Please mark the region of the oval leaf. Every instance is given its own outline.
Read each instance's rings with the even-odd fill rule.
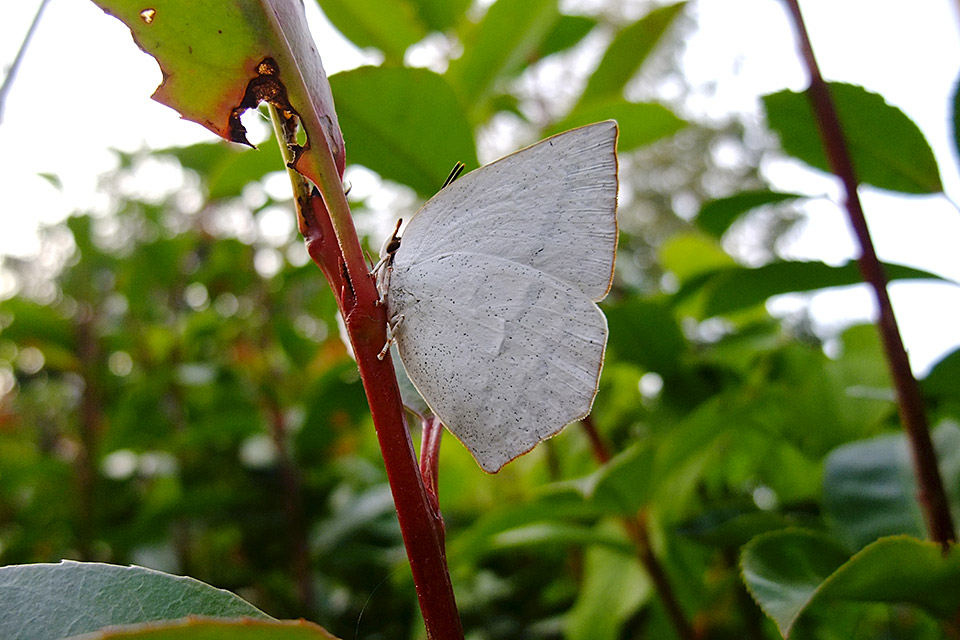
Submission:
[[[622,153],[634,150],[670,136],[686,126],[687,122],[677,116],[665,106],[654,103],[628,103],[618,99],[607,101],[593,102],[586,106],[578,107],[566,118],[552,127],[546,134],[551,135],[591,123],[609,119],[617,120],[620,129],[617,145],[618,151]]]
[[[917,489],[909,451],[903,434],[892,434],[847,444],[833,450],[824,461],[823,502],[824,515],[837,529],[840,537],[854,549],[858,549],[882,536],[906,534],[922,537],[925,531],[924,518],[916,498]],[[944,483],[956,511],[958,502],[957,489],[960,485],[960,427],[952,423],[944,423],[933,432],[933,439]]]
[[[830,89],[858,178],[863,182],[880,188],[907,193],[924,194],[942,192],[942,185],[936,160],[920,129],[900,110],[886,103],[883,97],[858,86],[840,83],[830,83]],[[779,134],[785,152],[818,169],[831,172],[807,94],[784,91],[763,97],[769,124]]]
[[[471,129],[453,92],[442,77],[426,69],[364,67],[331,76],[331,83],[338,96],[338,106],[343,130],[350,143],[350,159],[375,171],[385,178],[410,186],[423,196],[431,196],[439,190],[456,161],[466,163],[468,171],[478,165]]]
[[[655,9],[643,18],[620,30],[608,47],[600,63],[589,79],[580,100],[581,104],[594,101],[598,99],[621,98],[624,87],[636,73],[686,4],[685,1]]]
[[[802,194],[776,192],[767,190],[744,191],[730,197],[713,200],[703,205],[696,219],[697,225],[712,236],[721,237],[739,217],[751,210],[762,206],[776,204],[786,201],[804,198]]]
[[[873,603],[902,603],[915,605],[942,619],[952,619],[960,605],[960,590],[955,588],[960,578],[960,549],[953,547],[945,555],[938,545],[905,536],[883,538],[871,544],[849,559],[826,537],[812,531],[788,530],[765,534],[751,541],[745,548],[741,558],[743,577],[751,593],[760,606],[776,623],[784,637],[788,637],[797,619],[814,605],[835,601]]]
[[[385,54],[387,61],[394,63],[402,63],[406,48],[422,39],[426,34],[426,28],[418,19],[413,7],[408,2],[395,0],[386,3],[381,0],[318,0],[319,5],[328,19],[344,36],[360,48],[371,47],[377,48]]]
[[[840,266],[833,266],[820,262],[780,261],[755,268],[737,267],[719,270],[702,275],[685,283],[676,296],[682,299],[694,291],[702,289],[705,295],[702,312],[704,318],[741,311],[763,303],[772,296],[790,293],[804,292],[863,283],[856,263],[852,261]],[[885,263],[884,267],[888,280],[923,279],[944,280],[941,277],[929,272],[900,265]]]
[[[319,626],[304,620],[279,621],[246,619],[232,620],[217,620],[192,617],[167,623],[155,623],[110,628],[93,633],[75,637],[70,640],[223,640],[229,638],[229,640],[336,640],[338,639]]]
[[[319,163],[313,156],[321,148],[328,146],[341,174],[344,166],[343,143],[328,81],[307,24],[302,3],[291,0],[243,0],[206,6],[200,12],[190,0],[153,0],[145,10],[144,4],[121,0],[100,0],[95,3],[129,27],[137,44],[157,60],[163,72],[163,81],[154,94],[153,99],[177,110],[185,118],[201,124],[225,139],[246,143],[245,130],[239,120],[240,113],[264,99],[280,103],[296,112],[308,138],[307,152],[298,157],[295,168],[320,185]]]
[[[92,632],[108,626],[177,619],[193,615],[221,618],[247,618],[270,619],[267,615],[232,593],[218,589],[191,578],[175,576],[146,568],[64,561],[58,564],[15,565],[0,568],[0,638],[7,640],[52,640]]]
[[[450,65],[447,77],[474,114],[483,113],[489,97],[495,93],[496,85],[501,79],[511,77],[522,71],[554,29],[560,17],[556,0],[527,0],[520,2],[509,0],[499,0],[490,7],[479,24],[475,25],[463,36],[464,54]]]
[[[795,621],[814,598],[820,585],[848,560],[848,554],[828,537],[813,531],[791,529],[762,534],[745,546],[741,558],[741,568],[744,581],[754,599],[769,617],[774,620],[783,636],[787,638]]]

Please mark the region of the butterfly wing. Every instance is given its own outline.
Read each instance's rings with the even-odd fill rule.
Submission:
[[[395,261],[396,266],[409,266],[442,253],[462,251],[489,255],[514,261],[550,275],[580,289],[589,299],[597,301],[605,296],[611,284],[617,237],[616,206],[617,191],[616,122],[605,121],[576,129],[554,136],[467,174],[443,189],[423,206],[406,227]]]
[[[395,265],[387,300],[392,314],[404,316],[396,332],[397,347],[409,377],[434,412],[455,436],[469,449],[481,467],[491,473],[589,412],[597,389],[607,334],[606,320],[599,307],[578,289],[544,272],[507,259],[481,254],[457,252],[441,254],[412,266]]]

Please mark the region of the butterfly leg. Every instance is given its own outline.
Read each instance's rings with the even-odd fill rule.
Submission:
[[[378,360],[383,360],[389,351],[391,346],[396,342],[396,336],[399,329],[400,325],[404,318],[404,315],[400,315],[395,318],[388,321],[388,325],[387,329],[388,337],[382,349],[378,355]]]
[[[390,281],[393,269],[392,260],[392,254],[380,260],[371,273],[376,279],[376,286],[379,296],[375,306],[381,306],[385,304],[386,300],[386,295],[390,285]]]

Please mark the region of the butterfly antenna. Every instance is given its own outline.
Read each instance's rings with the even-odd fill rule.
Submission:
[[[465,167],[463,163],[458,161],[455,165],[442,185],[441,190],[445,188],[454,182],[459,178],[463,171]]]

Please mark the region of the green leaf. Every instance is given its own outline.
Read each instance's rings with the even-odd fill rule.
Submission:
[[[729,197],[709,201],[703,205],[696,219],[697,225],[706,232],[715,237],[721,237],[740,216],[753,209],[766,205],[775,204],[786,201],[804,198],[802,194],[776,192],[767,190],[744,191]]]
[[[854,85],[830,82],[830,89],[858,178],[863,182],[887,190],[918,194],[939,193],[943,189],[936,160],[920,129],[899,109],[887,104],[881,96]],[[783,91],[764,96],[769,124],[779,135],[785,151],[817,169],[831,172],[808,97],[802,93]]]
[[[52,640],[99,630],[107,626],[177,619],[192,615],[225,618],[243,617],[269,619],[267,615],[232,593],[218,589],[188,577],[179,577],[140,567],[126,567],[96,563],[82,563],[63,561],[58,564],[15,565],[0,568],[0,636],[6,640]]]
[[[797,262],[781,261],[755,268],[735,267],[702,274],[698,277],[685,283],[677,294],[677,298],[683,298],[693,291],[703,289],[705,296],[702,313],[706,317],[728,314],[746,309],[763,303],[772,296],[790,293],[811,291],[863,283],[856,263],[852,261],[840,266],[833,266],[818,262]],[[930,279],[944,281],[941,277],[929,272],[900,265],[885,263],[884,267],[889,280]]]
[[[594,519],[600,514],[593,506],[584,501],[582,490],[573,483],[557,483],[543,488],[538,495],[523,503],[502,506],[495,510],[491,510],[482,515],[467,528],[451,539],[448,545],[447,554],[451,565],[476,561],[492,552],[505,541],[510,541],[509,532],[532,532],[525,535],[536,535],[536,526],[551,522],[568,525],[583,520]],[[500,537],[507,534],[506,539]]]
[[[608,352],[618,361],[632,362],[650,371],[669,376],[681,368],[681,359],[688,350],[687,341],[672,310],[665,304],[635,297],[605,305],[604,309],[610,330]]]
[[[888,537],[874,542],[849,559],[829,538],[809,531],[789,530],[763,534],[745,546],[741,559],[744,580],[756,601],[775,622],[784,637],[788,637],[798,618],[812,607],[830,602],[899,603],[915,605],[944,620],[952,619],[960,605],[960,590],[955,589],[960,577],[960,550],[954,546],[945,556],[938,545],[905,536]]]
[[[624,87],[636,73],[687,3],[680,2],[675,4],[663,6],[652,11],[643,18],[619,31],[607,49],[599,65],[589,79],[580,100],[581,105],[600,99],[621,98]]]
[[[402,0],[393,0],[387,3],[380,0],[317,0],[324,14],[340,33],[360,48],[373,47],[383,52],[388,63],[395,64],[402,63],[406,49],[426,36],[426,28],[420,21],[414,6],[409,2]]]
[[[774,511],[761,511],[752,503],[739,505],[734,505],[706,510],[678,527],[677,533],[710,545],[728,548],[737,548],[741,547],[757,536],[766,532],[801,526],[799,521],[812,523],[815,517],[806,513],[786,513],[780,510]]]
[[[718,241],[701,233],[676,233],[663,243],[659,252],[659,260],[664,269],[672,273],[683,283],[698,282],[712,273],[729,268],[734,268],[736,264],[732,257],[721,248]]]
[[[275,140],[272,136],[253,150],[224,145],[218,142],[210,143],[201,143],[185,147],[154,150],[155,155],[169,155],[177,158],[183,167],[195,171],[206,180],[209,200],[239,197],[246,185],[259,180],[271,172],[285,171],[285,165]]]
[[[564,522],[541,522],[503,531],[490,539],[490,551],[513,549],[533,548],[540,549],[548,545],[564,548],[573,546],[584,547],[599,545],[607,547],[625,555],[632,555],[634,546],[620,536],[598,530],[594,526],[572,524]]]
[[[552,30],[546,35],[537,52],[538,58],[543,58],[555,53],[565,50],[575,45],[583,39],[597,24],[596,20],[583,16],[561,15],[554,25]]]
[[[921,384],[925,394],[941,400],[946,399],[960,400],[960,349],[957,349],[945,356],[933,366],[928,374]]]
[[[792,529],[768,533],[757,537],[744,547],[741,557],[741,568],[744,581],[756,601],[768,616],[774,620],[783,636],[787,638],[794,622],[813,599],[820,585],[848,559],[848,554],[827,536],[811,531]]]
[[[903,434],[893,434],[846,444],[832,451],[824,460],[823,501],[824,516],[837,530],[839,537],[853,549],[858,549],[882,536],[904,534],[922,537],[925,531],[924,518],[916,498],[917,490],[911,457]],[[960,486],[960,427],[946,421],[933,432],[933,440],[943,480],[955,512],[957,508]]]
[[[584,555],[583,576],[576,601],[566,617],[566,633],[564,637],[568,640],[613,640],[622,637],[621,632],[624,623],[647,600],[651,597],[652,591],[649,579],[632,557],[605,547],[590,547]]]
[[[619,126],[618,151],[624,153],[645,146],[672,135],[686,126],[687,122],[678,117],[666,107],[653,103],[627,103],[620,99],[592,102],[587,105],[578,107],[566,118],[549,129],[547,133],[551,135],[584,125],[608,119],[616,119]]]
[[[606,513],[627,516],[632,516],[649,501],[655,487],[660,479],[654,474],[656,450],[647,442],[637,442],[616,456],[596,472],[580,483],[585,496]]]
[[[457,25],[462,19],[464,13],[470,5],[470,0],[409,0],[416,9],[421,21],[431,29],[438,31],[445,31]]]
[[[490,6],[481,22],[464,36],[464,54],[450,65],[447,76],[453,86],[474,115],[484,112],[487,99],[496,92],[497,83],[503,79],[512,77],[522,70],[554,28],[560,16],[555,0],[526,0],[520,3],[513,0],[500,0]]]
[[[163,73],[163,81],[153,95],[154,99],[177,110],[184,118],[199,123],[227,140],[246,143],[245,130],[239,120],[240,112],[253,105],[248,102],[268,94],[298,114],[301,125],[316,147],[329,146],[342,173],[344,163],[343,146],[329,85],[306,21],[302,6],[285,4],[272,0],[257,2],[247,0],[209,5],[199,12],[193,0],[154,0],[146,10],[143,4],[126,0],[98,0],[96,4],[122,21],[130,29],[137,44],[156,59]],[[321,184],[317,158],[309,149],[296,160],[296,167],[316,183]],[[247,91],[253,84],[259,83],[259,90]],[[268,59],[273,60],[271,65],[262,64]]]
[[[438,191],[455,162],[462,161],[471,169],[478,165],[471,129],[453,92],[442,77],[425,69],[370,67],[364,67],[331,76],[331,84],[337,96],[337,105],[345,138],[349,141],[351,162],[362,164],[388,179],[410,186],[423,196],[430,196]]]
[[[305,620],[278,621],[245,619],[233,620],[216,620],[192,617],[187,619],[158,624],[136,625],[113,627],[109,629],[76,637],[70,640],[222,640],[226,638],[233,640],[338,640],[321,627]]]

